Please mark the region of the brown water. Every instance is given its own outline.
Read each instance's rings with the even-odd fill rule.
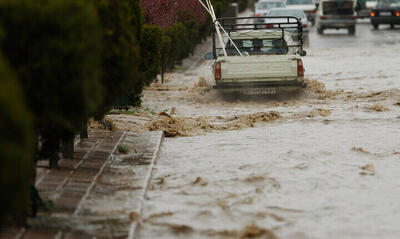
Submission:
[[[205,44],[197,49],[195,56],[185,61],[181,70],[167,75],[166,85],[155,84],[145,90],[143,107],[158,112],[173,108],[173,114],[147,114],[136,116],[143,119],[137,128],[133,126],[138,123],[129,116],[112,116],[117,123],[116,129],[166,130],[168,138],[164,142],[158,164],[154,171],[139,230],[139,238],[368,238],[400,238],[400,232],[400,120],[399,116],[400,110],[400,46],[399,29],[373,31],[370,24],[357,24],[357,32],[355,38],[340,31],[329,31],[325,36],[318,36],[313,30],[310,34],[310,48],[304,60],[308,87],[295,96],[260,97],[251,99],[242,97],[226,102],[213,88],[209,65],[201,59],[210,46]]]

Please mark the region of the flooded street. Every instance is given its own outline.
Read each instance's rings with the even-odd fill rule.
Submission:
[[[150,130],[161,129],[167,132],[144,205],[138,238],[294,238],[298,239],[343,238],[399,238],[400,234],[400,117],[400,28],[392,30],[386,25],[376,32],[367,20],[357,24],[355,36],[349,36],[346,31],[327,30],[325,35],[317,35],[315,28],[310,31],[310,46],[306,50],[308,54],[303,58],[308,86],[299,95],[249,99],[244,97],[226,101],[212,87],[210,63],[203,60],[204,53],[211,50],[210,42],[199,46],[194,56],[186,60],[176,72],[167,74],[165,84],[156,83],[144,90],[143,107],[155,112],[171,111],[154,117],[153,121],[147,125]],[[129,115],[115,123],[119,129],[129,129]]]

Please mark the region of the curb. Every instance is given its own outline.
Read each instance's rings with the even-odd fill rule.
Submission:
[[[154,166],[157,162],[159,157],[161,146],[162,143],[164,139],[164,132],[160,130],[160,136],[158,139],[156,146],[156,150],[151,160],[151,162],[147,173],[145,179],[143,186],[143,193],[140,197],[140,200],[138,209],[135,213],[140,216],[142,213],[143,209],[144,200],[150,184],[152,174]],[[128,239],[134,239],[136,236],[138,227],[140,223],[140,217],[139,218],[132,222],[129,229]]]

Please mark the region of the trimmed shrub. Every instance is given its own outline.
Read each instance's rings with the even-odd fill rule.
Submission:
[[[56,0],[52,1],[40,0],[1,0],[0,5],[0,24],[4,27],[5,35],[4,39],[0,46],[20,81],[30,109],[33,112],[36,132],[41,136],[43,145],[41,152],[41,157],[46,158],[50,157],[57,161],[60,139],[65,135],[69,135],[78,131],[86,120],[97,111],[102,99],[102,88],[99,79],[101,72],[100,64],[102,44],[101,30],[96,10],[90,3],[82,1]]]
[[[144,73],[145,84],[150,84],[157,76],[159,72],[161,64],[161,57],[160,53],[161,49],[161,29],[159,26],[151,25],[144,25],[143,30],[143,35],[141,45],[142,68],[142,72]]]
[[[167,37],[171,39],[171,42],[168,54],[167,55],[167,67],[168,69],[172,69],[176,63],[179,63],[184,57],[188,56],[188,45],[192,44],[189,39],[188,32],[184,24],[179,22],[172,25],[165,30],[165,33]]]
[[[24,98],[17,80],[12,75],[5,64],[2,57],[0,57],[0,133],[0,191],[3,192],[0,198],[0,225],[8,224],[18,217],[23,217],[29,214],[29,202],[30,194],[29,187],[34,175],[33,153],[34,145],[33,131],[31,117],[25,106]]]
[[[143,86],[143,79],[139,71],[141,62],[140,53],[140,41],[142,32],[141,25],[141,18],[138,0],[93,0],[98,12],[102,26],[104,48],[101,53],[103,73],[101,80],[106,89],[106,100],[97,115],[99,119],[115,105],[126,104],[136,104],[140,103],[140,96]]]
[[[216,16],[218,17],[216,18],[221,17],[228,7],[230,2],[229,0],[214,0],[213,3],[214,8]]]
[[[161,69],[162,75],[166,71],[169,64],[171,64],[170,58],[169,53],[170,55],[172,41],[171,37],[166,34],[166,31],[163,31],[161,37],[161,46],[160,50],[161,62]]]
[[[239,11],[243,11],[247,9],[249,3],[248,0],[237,0],[239,9]]]

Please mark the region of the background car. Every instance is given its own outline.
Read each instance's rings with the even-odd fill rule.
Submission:
[[[340,1],[332,0],[322,0],[318,8],[316,16],[316,26],[318,34],[323,34],[324,30],[329,28],[334,29],[338,29],[343,28],[348,29],[348,33],[351,35],[355,35],[356,17],[354,11],[354,1],[350,0],[344,0]]]
[[[285,8],[286,6],[283,0],[260,0],[257,4],[255,10],[255,15],[253,16],[257,17],[266,16],[270,8]],[[263,19],[257,19],[256,18],[255,23],[263,23]]]
[[[356,3],[355,10],[357,13],[357,17],[360,18],[369,18],[370,16],[370,12],[376,7],[377,1],[378,0],[357,0]]]
[[[398,0],[379,0],[376,6],[371,12],[371,24],[373,25],[374,29],[378,29],[379,25],[385,24],[389,24],[391,28],[394,28],[394,25],[400,25],[400,1]]]
[[[267,15],[268,16],[291,16],[295,17],[301,21],[303,28],[303,41],[307,46],[308,42],[308,36],[309,28],[311,23],[308,20],[303,10],[299,9],[278,8],[277,8],[272,8],[274,9],[270,9]],[[294,40],[296,40],[296,36],[294,36]],[[287,29],[288,32],[291,29]]]
[[[313,24],[315,23],[315,16],[317,9],[316,5],[314,1],[315,0],[287,0],[286,3],[286,7],[289,8],[299,9],[303,10],[306,15],[308,20]]]
[[[366,8],[370,9],[374,9],[375,8],[377,4],[377,0],[367,0],[365,4],[366,4]]]

